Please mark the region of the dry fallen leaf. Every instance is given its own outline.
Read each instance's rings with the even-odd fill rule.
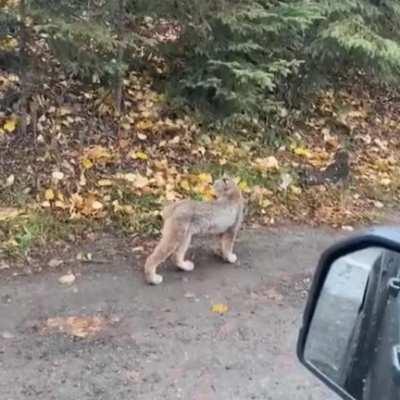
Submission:
[[[380,185],[386,186],[390,186],[392,182],[390,178],[382,178],[380,182],[382,184]]]
[[[240,181],[239,181],[238,185],[240,189],[243,193],[250,193],[251,191],[251,189],[246,181],[242,180]]]
[[[90,159],[84,158],[82,161],[82,165],[85,169],[89,169],[93,167],[93,164],[91,160]]]
[[[56,183],[64,178],[64,174],[60,171],[54,171],[52,174],[52,180]]]
[[[123,174],[121,173],[116,175],[116,178],[119,179],[125,180],[133,184],[134,187],[140,189],[145,187],[148,186],[149,182],[148,178],[138,173],[127,173]]]
[[[256,158],[255,162],[255,166],[258,170],[262,172],[266,172],[272,170],[278,170],[279,168],[279,164],[277,159],[273,156],[268,156],[270,157],[262,158]]]
[[[45,192],[45,199],[49,201],[54,200],[55,196],[54,191],[51,189],[47,189]]]
[[[384,204],[382,202],[378,201],[374,201],[373,203],[376,208],[380,209],[384,208]]]
[[[91,207],[94,209],[92,210],[99,210],[103,208],[103,204],[96,200],[95,200],[91,203]]]
[[[228,310],[228,306],[225,304],[218,303],[216,304],[215,304],[211,307],[211,311],[214,313],[221,314],[221,315],[226,313]]]
[[[347,225],[343,225],[342,228],[342,230],[350,232],[354,231],[354,227]]]
[[[202,183],[208,184],[212,183],[213,179],[211,175],[212,174],[206,173],[199,173],[201,174],[197,175],[197,179]]]
[[[59,283],[65,285],[70,285],[74,283],[76,279],[75,275],[71,273],[68,273],[68,274],[61,276],[58,280]]]
[[[174,144],[178,144],[180,141],[180,136],[176,135],[178,136],[176,136],[168,142],[168,143],[172,145]]]
[[[312,152],[308,149],[304,147],[300,146],[299,147],[295,147],[293,150],[296,155],[301,156],[306,158],[310,158],[312,154]]]
[[[9,340],[7,339],[12,339],[16,336],[14,335],[10,332],[6,331],[5,331],[1,333],[1,337],[4,339]]]
[[[71,114],[71,112],[72,112],[70,108],[66,106],[63,106],[58,109],[58,112],[60,116],[65,116]]]
[[[290,185],[290,189],[294,194],[298,195],[302,193],[302,189],[300,187],[293,185],[291,187]]]
[[[139,174],[138,174],[136,179],[133,183],[135,188],[141,189],[149,185],[149,179],[146,177]]]
[[[97,181],[97,185],[101,187],[113,186],[113,182],[111,180],[107,179],[101,179]]]
[[[137,129],[142,130],[147,130],[152,128],[154,124],[153,123],[152,121],[144,119],[146,120],[144,120],[139,121],[136,125]]]
[[[292,184],[293,180],[293,179],[290,174],[286,173],[283,173],[281,176],[281,182],[279,186],[282,190],[287,190],[290,185]]]
[[[63,209],[68,209],[69,207],[64,201],[60,200],[56,200],[54,203],[54,205],[56,208]]]
[[[0,261],[0,270],[2,270],[9,269],[10,267],[10,265],[4,261]]]
[[[79,195],[75,195],[73,199],[71,195],[71,210],[74,212],[80,212],[86,216],[93,215],[97,215],[99,211],[103,209],[104,205],[99,201],[96,198],[93,194],[89,194],[87,198],[83,198]]]
[[[51,268],[56,268],[63,264],[63,260],[54,258],[55,259],[51,259],[48,263],[48,266]]]
[[[13,219],[20,215],[23,211],[23,210],[15,208],[9,207],[5,208],[0,208],[0,221],[3,221]]]
[[[49,318],[45,323],[41,330],[40,329],[41,334],[46,334],[50,333],[54,331],[67,334],[73,336],[83,338],[94,336],[98,333],[105,328],[107,321],[103,318],[95,316],[71,316],[69,317],[61,317]]]
[[[10,187],[14,184],[15,180],[15,177],[12,173],[11,176],[10,174],[6,180],[5,188],[6,187]]]
[[[17,123],[17,120],[14,118],[11,118],[7,119],[3,126],[3,128],[6,132],[11,133],[15,131]]]
[[[94,258],[93,257],[92,253],[87,253],[79,252],[76,257],[77,260],[80,261],[90,261]]]
[[[103,146],[97,145],[85,150],[85,158],[89,159],[93,162],[100,161],[104,161],[108,160],[112,158],[112,156],[109,150]]]
[[[187,179],[183,179],[179,182],[179,186],[186,191],[190,192],[190,185]]]
[[[140,151],[136,152],[135,151],[131,151],[129,154],[129,157],[133,158],[131,159],[135,159],[144,160],[142,161],[148,160],[148,155],[145,153]]]
[[[265,292],[265,296],[270,300],[276,301],[277,302],[281,302],[283,299],[283,297],[276,288],[272,287]]]

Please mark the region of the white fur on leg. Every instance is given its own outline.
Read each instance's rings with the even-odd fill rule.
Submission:
[[[235,263],[237,261],[237,257],[236,254],[232,253],[230,253],[226,255],[226,260],[230,263]]]
[[[193,270],[194,268],[194,263],[192,261],[186,260],[184,261],[182,261],[178,266],[181,270],[188,271],[188,272]]]
[[[149,284],[158,285],[162,283],[163,279],[163,277],[161,275],[157,274],[153,274],[153,275],[148,277],[147,280],[147,281]]]

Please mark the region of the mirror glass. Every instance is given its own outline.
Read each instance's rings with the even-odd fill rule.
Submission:
[[[304,350],[304,358],[307,364],[311,365],[356,400],[400,399],[400,353],[399,349],[400,341],[400,296],[396,296],[400,290],[400,254],[383,248],[371,247],[344,256],[334,261],[330,268],[319,297],[309,329]]]

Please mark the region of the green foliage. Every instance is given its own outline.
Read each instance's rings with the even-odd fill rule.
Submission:
[[[14,13],[8,12],[6,12],[2,11],[4,12],[0,12],[0,39],[2,39],[8,36],[12,36],[16,34],[18,22],[17,17]]]
[[[43,0],[33,0],[31,4],[30,14],[35,20],[36,31],[46,39],[50,47],[68,74],[72,74],[93,82],[109,80],[111,76],[115,75],[117,69],[125,66],[116,66],[116,50],[118,43],[116,33],[112,25],[108,23],[112,10],[107,4],[100,9],[101,15],[92,14],[90,9],[84,7],[83,2],[47,2]]]
[[[181,92],[188,100],[188,104],[195,105],[215,116],[224,118],[236,115],[250,119],[266,120],[271,113],[275,113],[280,109],[282,100],[287,102],[290,90],[306,90],[306,86],[315,85],[320,76],[331,77],[343,66],[365,69],[379,79],[384,80],[398,78],[400,74],[400,25],[400,6],[395,0],[382,0],[378,6],[368,0],[356,0],[286,1],[279,3],[266,0],[237,2],[228,8],[222,7],[216,12],[207,14],[199,25],[194,27],[190,20],[179,44],[184,49],[181,54],[186,67],[176,73]]]
[[[400,46],[396,41],[384,38],[368,28],[361,16],[348,18],[339,22],[333,22],[323,31],[319,35],[313,46],[314,56],[324,58],[332,59],[340,54],[342,59],[346,57],[351,59],[355,63],[362,64],[366,67],[372,68],[376,68],[378,73],[380,72],[388,76],[392,74],[398,75],[400,72]],[[329,47],[329,52],[324,50]]]
[[[166,77],[173,95],[185,104],[217,120],[252,121],[265,126],[271,121],[271,116],[282,114],[282,107],[289,108],[295,104],[294,96],[304,103],[305,91],[331,79],[343,68],[363,69],[379,80],[395,80],[400,76],[400,6],[398,0],[230,0],[163,0],[73,1],[39,0],[26,0],[28,15],[32,18],[35,33],[48,44],[53,54],[68,74],[93,82],[107,84],[119,82],[126,71],[146,64],[147,56],[164,57],[169,73]],[[159,20],[179,23],[182,32],[176,41],[166,44],[158,43],[150,33]],[[9,11],[0,11],[0,37],[18,36],[17,9],[14,14]]]

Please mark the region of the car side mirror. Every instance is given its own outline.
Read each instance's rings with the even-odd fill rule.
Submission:
[[[363,235],[359,235],[335,245],[324,253],[317,269],[309,296],[298,341],[298,357],[306,367],[344,399],[355,400],[400,399],[400,229],[380,228]]]

